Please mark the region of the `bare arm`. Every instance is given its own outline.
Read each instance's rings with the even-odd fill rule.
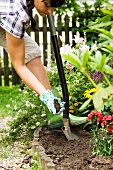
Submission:
[[[33,90],[39,94],[39,95],[46,91],[45,87],[43,86],[26,66],[24,61],[25,57],[25,50],[24,39],[20,39],[13,36],[7,32],[6,33],[6,37],[8,49],[12,63],[17,73],[27,86],[28,86]]]

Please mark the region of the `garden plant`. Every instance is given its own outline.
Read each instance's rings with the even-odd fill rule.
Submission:
[[[88,80],[92,83],[93,87],[93,88],[89,90],[89,89],[85,91],[85,97],[88,98],[79,109],[82,110],[91,102],[92,103],[94,107],[94,111],[93,111],[89,114],[88,115],[88,120],[92,122],[92,129],[94,137],[94,153],[106,156],[108,155],[112,155],[113,154],[113,150],[112,146],[113,142],[112,138],[113,130],[112,126],[113,122],[113,118],[112,120],[113,114],[113,82],[111,78],[112,78],[113,74],[113,70],[109,63],[112,61],[112,55],[113,55],[112,51],[113,33],[113,29],[111,25],[110,31],[108,31],[102,28],[97,28],[108,25],[107,26],[112,24],[112,21],[108,22],[99,24],[91,27],[93,30],[94,28],[102,33],[99,35],[105,39],[99,45],[95,44],[91,46],[87,46],[86,40],[83,38],[75,36],[74,42],[75,40],[76,45],[73,47],[68,46],[70,45],[66,45],[62,48],[61,49],[62,57],[72,65],[81,71],[82,74],[86,76]],[[102,79],[101,83],[96,82],[92,77],[92,72],[94,72],[95,71],[99,73]],[[112,16],[112,14],[110,10],[106,10],[102,9],[103,12],[108,14]],[[109,7],[112,11],[112,5],[106,3],[107,7]]]
[[[69,96],[69,113],[70,113],[76,116],[88,116],[88,121],[87,126],[91,124],[94,144],[93,152],[94,156],[95,154],[104,156],[113,155],[113,135],[113,79],[113,70],[112,66],[113,56],[113,23],[112,19],[113,15],[113,9],[111,5],[105,2],[106,6],[106,10],[104,9],[101,10],[101,15],[105,15],[102,18],[98,17],[95,22],[89,22],[90,29],[87,30],[86,27],[84,27],[87,32],[85,38],[80,37],[76,35],[73,38],[74,46],[69,45],[65,45],[61,49],[62,58],[64,59],[63,63],[66,80],[68,86]],[[31,91],[28,87],[24,86],[23,89],[19,89],[18,95],[12,98],[8,99],[9,103],[7,101],[7,108],[14,118],[9,124],[10,129],[7,133],[7,137],[2,141],[6,140],[10,142],[10,143],[20,139],[27,140],[26,141],[33,138],[33,134],[36,128],[40,126],[47,127],[48,123],[47,118],[47,113],[48,111],[45,105],[43,105],[39,99],[39,97],[36,93]],[[48,75],[49,77],[53,92],[57,95],[62,96],[61,87],[59,80],[56,64],[52,61],[51,67],[47,68]],[[96,36],[89,42],[90,37],[92,32],[94,36],[96,31],[97,38]],[[33,161],[31,165],[38,168],[37,162]],[[89,37],[87,39],[88,31],[90,31]],[[97,40],[98,36],[98,40],[92,44],[93,40]],[[74,3],[76,1],[71,1]]]

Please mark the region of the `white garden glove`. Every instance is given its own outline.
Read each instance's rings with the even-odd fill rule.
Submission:
[[[45,92],[40,95],[40,99],[43,103],[44,101],[44,105],[45,103],[46,105],[50,111],[51,112],[54,114],[58,114],[62,113],[65,108],[64,107],[65,102],[62,102],[60,98],[55,97],[51,91],[50,90],[46,90]],[[60,107],[55,108],[56,105]]]

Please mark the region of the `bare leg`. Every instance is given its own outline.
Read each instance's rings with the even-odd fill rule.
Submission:
[[[48,89],[51,90],[51,88],[47,74],[45,69],[42,63],[41,58],[42,57],[36,57],[36,58],[32,60],[26,64],[27,68],[32,72],[42,85],[48,90]]]

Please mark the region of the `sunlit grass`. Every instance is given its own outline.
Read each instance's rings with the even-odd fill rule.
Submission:
[[[20,94],[19,90],[19,86],[12,87],[4,86],[2,87],[1,85],[0,90],[0,118],[8,115],[8,109],[9,111],[8,106],[10,106],[11,102],[11,99],[15,99],[15,98],[18,94],[19,92]]]

